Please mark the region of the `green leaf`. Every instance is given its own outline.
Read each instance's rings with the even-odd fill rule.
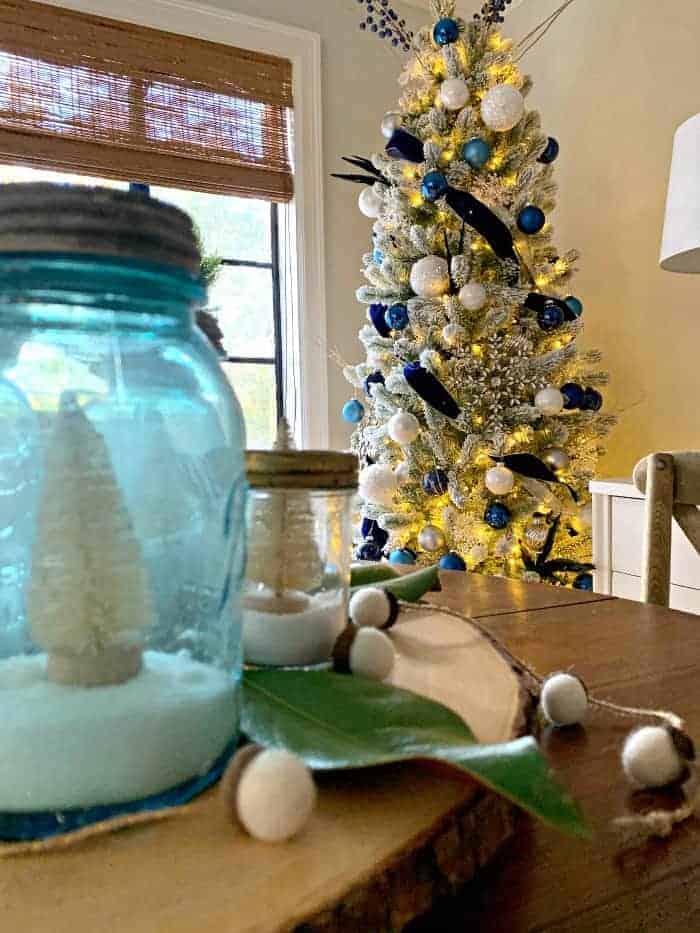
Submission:
[[[397,578],[399,574],[390,564],[377,562],[358,562],[351,565],[351,587],[355,588],[368,585],[373,585],[380,582]]]
[[[408,602],[417,602],[426,592],[437,587],[439,581],[438,566],[434,565],[409,574],[397,576],[393,578],[371,584],[391,592],[399,599]],[[360,588],[354,585],[353,589]]]
[[[588,827],[574,799],[557,783],[532,736],[497,745],[478,745],[470,729],[457,714],[438,703],[405,690],[371,680],[324,671],[257,670],[244,672],[242,729],[251,740],[265,746],[284,747],[301,757],[315,771],[368,767],[411,759],[437,759],[451,764],[555,828],[576,835],[589,836]]]

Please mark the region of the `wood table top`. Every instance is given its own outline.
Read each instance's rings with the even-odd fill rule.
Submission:
[[[574,841],[523,817],[517,834],[504,847],[499,856],[468,885],[463,894],[409,927],[412,933],[433,933],[551,931],[635,933],[700,930],[700,826],[695,818],[678,827],[668,840],[652,840],[636,848],[624,849],[609,822],[642,805],[670,805],[677,802],[668,794],[631,795],[619,765],[619,751],[634,721],[597,710],[591,713],[585,728],[544,731],[542,749],[583,806],[596,834],[591,842]],[[483,579],[479,590],[497,602],[498,612],[480,614],[480,621],[523,661],[542,674],[574,665],[594,695],[625,705],[672,710],[685,719],[690,736],[700,737],[700,623],[695,615],[619,599],[595,599],[551,607],[502,611],[503,581]],[[473,594],[460,599],[456,589],[450,589],[449,602],[456,609],[474,601]]]

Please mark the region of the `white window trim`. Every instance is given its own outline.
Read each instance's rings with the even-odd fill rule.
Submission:
[[[117,5],[111,0],[42,0],[53,5],[184,35],[272,54],[289,59],[293,65],[295,194],[293,203],[281,212],[280,248],[289,252],[281,256],[284,311],[287,315],[284,340],[286,350],[285,373],[287,408],[297,442],[308,448],[326,449],[329,437],[324,235],[323,230],[323,161],[320,36],[316,33],[184,0],[123,0]]]

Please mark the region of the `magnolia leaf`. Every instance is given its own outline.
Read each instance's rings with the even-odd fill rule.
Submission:
[[[353,563],[351,567],[351,587],[359,587],[376,584],[384,581],[397,579],[399,576],[398,572],[388,563],[362,561],[362,562]]]
[[[590,832],[578,805],[554,778],[534,739],[528,736],[498,745],[478,745],[469,727],[448,707],[405,690],[364,678],[323,671],[255,670],[244,673],[242,728],[248,739],[264,746],[285,748],[301,757],[314,771],[361,768],[409,760],[432,759],[450,764],[557,829],[574,835],[587,836]]]
[[[398,599],[407,602],[416,602],[429,590],[438,588],[439,584],[438,566],[434,565],[406,575],[401,575],[394,578],[371,583],[371,585],[390,591]],[[353,590],[358,589],[358,586],[353,586]]]

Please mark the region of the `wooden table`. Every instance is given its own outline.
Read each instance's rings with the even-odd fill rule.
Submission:
[[[606,831],[610,820],[626,811],[629,795],[618,763],[619,746],[632,723],[597,712],[584,729],[544,733],[543,749],[582,803],[598,835],[592,843],[568,839],[522,816],[515,835],[460,896],[436,905],[428,916],[411,924],[412,933],[448,933],[467,930],[494,931],[667,931],[700,929],[700,833],[694,820],[684,825],[667,842],[654,842],[621,857],[618,839]],[[479,619],[514,653],[543,674],[573,664],[595,694],[626,704],[670,708],[686,718],[690,733],[700,737],[700,624],[696,617],[597,595],[460,574],[444,574],[441,601]],[[139,871],[139,853],[143,845],[162,847],[161,876],[184,879],[172,888],[170,902],[159,902],[159,911],[138,933],[227,933],[273,929],[267,922],[247,922],[245,903],[235,915],[223,899],[212,904],[207,892],[225,890],[226,878],[214,877],[208,846],[217,846],[221,820],[211,823],[209,840],[193,833],[198,850],[188,852],[187,828],[175,821],[129,831],[88,844],[93,867],[101,856],[105,862],[95,874],[97,889],[75,896],[74,877],[81,850],[52,857],[55,898],[49,908],[41,892],[46,868],[32,858],[0,864],[0,929],[15,932],[13,905],[27,905],[24,929],[52,933],[134,933],[134,910],[155,897],[156,880]],[[398,768],[366,772],[368,785],[408,780],[417,797],[435,807],[437,814],[457,801],[460,792],[448,777]],[[300,931],[339,930],[337,922],[326,928],[318,907],[328,892],[311,889],[307,903],[298,904]],[[321,873],[307,846],[291,847],[282,881]],[[347,776],[322,780],[321,803],[323,808],[325,781],[332,781],[332,794],[345,793],[352,808],[354,786]],[[354,924],[350,908],[343,931],[379,933],[380,923]],[[382,825],[382,807],[375,814],[353,813],[359,824]],[[337,841],[335,858],[342,860],[342,840]],[[123,902],[115,901],[114,886],[122,892]],[[205,911],[211,922],[196,922]],[[64,884],[55,888],[57,872]]]

